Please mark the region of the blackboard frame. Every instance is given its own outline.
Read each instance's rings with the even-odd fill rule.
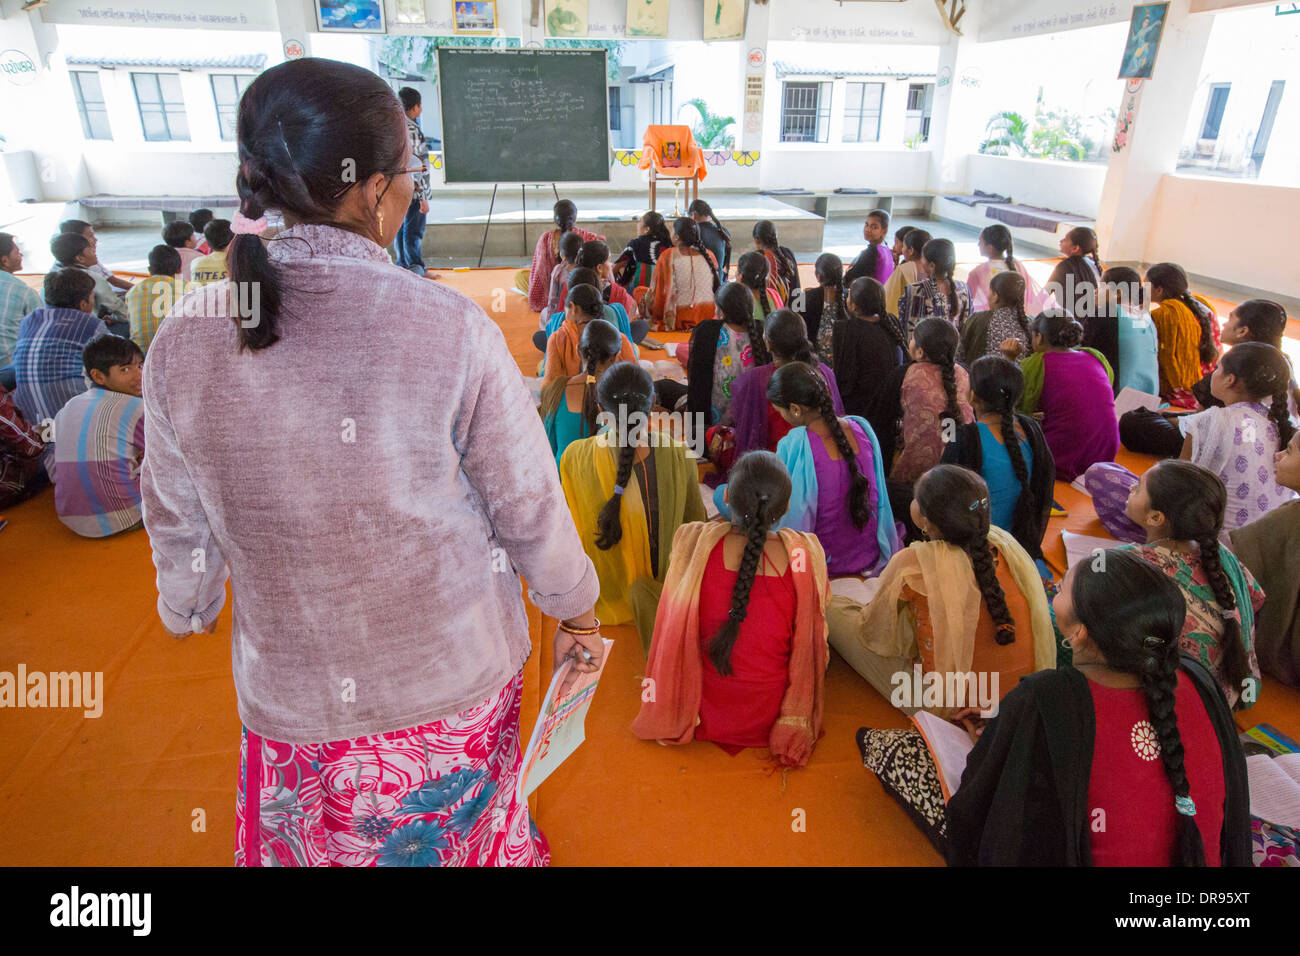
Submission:
[[[571,56],[576,53],[599,55],[601,61],[604,102],[602,111],[603,121],[604,154],[608,157],[612,156],[610,143],[609,112],[608,51],[603,48],[524,49],[510,48],[474,48],[440,47],[435,50],[438,60],[438,91],[440,112],[443,124],[443,183],[449,185],[479,185],[496,184],[501,185],[551,183],[609,183],[611,179],[609,162],[604,166],[605,176],[600,179],[569,180],[553,177],[535,180],[453,179],[448,176],[452,166],[448,161],[447,109],[444,99],[444,54],[455,57],[554,57]]]

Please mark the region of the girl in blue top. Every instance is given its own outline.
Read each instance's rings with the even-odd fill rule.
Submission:
[[[1157,335],[1154,323],[1144,308],[1141,276],[1129,267],[1114,267],[1104,271],[1098,291],[1099,310],[1114,322],[1117,336],[1114,390],[1117,395],[1125,386],[1153,395],[1160,394],[1157,349]]]
[[[622,336],[613,325],[601,319],[593,319],[586,324],[581,335],[578,351],[583,370],[573,377],[556,379],[542,390],[539,410],[557,465],[566,448],[573,442],[596,434],[598,409],[596,401],[596,384],[604,372],[619,360]]]

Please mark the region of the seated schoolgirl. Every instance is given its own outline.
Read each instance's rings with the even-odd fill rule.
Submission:
[[[978,474],[954,465],[939,465],[920,478],[912,501],[913,519],[926,536],[897,553],[881,575],[878,593],[866,606],[841,596],[833,596],[826,611],[831,644],[844,660],[887,699],[891,699],[900,674],[911,683],[915,664],[924,674],[941,673],[945,687],[955,684],[948,674],[989,673],[988,687],[1000,696],[1010,691],[1021,677],[1055,665],[1056,646],[1046,595],[1035,564],[1010,533],[990,524],[989,490]],[[949,700],[925,708],[947,717],[962,709],[962,702]],[[909,713],[921,708],[920,700],[903,708]]]
[[[824,611],[829,591],[825,558],[816,536],[789,529],[775,530],[787,507],[792,482],[778,458],[768,452],[752,452],[737,460],[729,492],[733,513],[731,522],[684,523],[675,534],[669,571],[659,600],[646,672],[657,692],[644,701],[632,729],[639,738],[675,744],[708,739],[733,754],[746,747],[768,748],[775,759],[788,766],[805,765],[820,735],[824,703],[824,677],[828,661]]]
[[[749,289],[753,298],[753,307],[756,320],[762,325],[773,312],[786,306],[785,300],[777,291],[771,280],[771,272],[768,260],[761,252],[751,251],[741,255],[737,261],[737,281]]]
[[[722,276],[725,282],[730,267],[732,250],[732,238],[730,233],[717,218],[708,202],[700,199],[691,201],[687,211],[689,216],[698,225],[702,240],[720,266]]]
[[[1055,304],[1050,294],[1041,289],[1033,279],[1024,264],[1013,256],[1013,241],[1010,231],[1005,225],[996,224],[984,228],[978,238],[979,253],[987,259],[971,269],[966,280],[970,292],[972,312],[985,311],[994,309],[990,299],[992,278],[1004,272],[1015,272],[1023,279],[1021,313],[1035,314]],[[1004,297],[1002,301],[1004,306],[1010,306],[1010,302]]]
[[[575,268],[565,276],[563,288],[566,296],[561,301],[561,310],[547,317],[542,331],[533,334],[533,343],[540,351],[545,352],[547,340],[560,328],[566,317],[568,290],[579,285],[589,285],[600,291],[600,278],[595,269]],[[629,315],[623,305],[607,301],[602,294],[603,309],[601,317],[612,324],[635,345],[643,339],[648,329],[648,323],[641,321],[629,322]]]
[[[566,380],[581,373],[582,365],[578,350],[583,329],[590,320],[606,318],[604,302],[594,285],[578,284],[570,287],[567,297],[563,321],[547,340],[543,388],[558,380]],[[632,343],[625,335],[621,335],[620,361],[636,362],[636,355]]]
[[[1111,550],[1072,566],[1054,602],[1056,622],[1073,652],[1073,666],[1032,675],[1010,690],[968,757],[960,788],[946,805],[948,864],[965,866],[1248,866],[1251,862],[1251,827],[1245,761],[1230,710],[1214,680],[1198,663],[1178,655],[1187,610],[1180,590],[1164,573],[1133,554]]]
[[[584,547],[596,569],[601,589],[594,613],[606,626],[635,622],[644,644],[649,642],[660,587],[667,572],[673,536],[681,523],[706,520],[697,478],[697,468],[685,445],[660,432],[650,432],[646,419],[653,405],[653,384],[648,373],[635,363],[619,362],[606,371],[597,384],[597,402],[607,424],[597,435],[572,442],[559,460],[561,484]]]
[[[946,239],[933,239],[925,244],[918,267],[918,280],[907,287],[898,300],[898,319],[911,331],[921,319],[931,317],[942,318],[959,330],[971,312],[969,291],[964,281],[953,278],[956,264],[955,248],[952,242]]]
[[[1207,301],[1191,295],[1185,271],[1175,263],[1158,263],[1147,270],[1146,279],[1151,288],[1152,309],[1151,316],[1157,332],[1160,396],[1178,408],[1198,409],[1192,387],[1206,374],[1212,372],[1221,338],[1217,317]]]
[[[976,360],[970,368],[971,404],[977,420],[956,430],[955,440],[944,447],[943,462],[962,466],[981,475],[988,486],[992,524],[1010,532],[1025,551],[1037,561],[1042,559],[1041,545],[1053,503],[1055,463],[1038,424],[1032,417],[1014,412],[1025,384],[1019,366],[1003,357],[989,355]]]
[[[1181,587],[1188,611],[1180,639],[1182,652],[1193,657],[1216,679],[1231,708],[1246,709],[1258,699],[1260,672],[1255,650],[1255,616],[1266,595],[1233,553],[1219,541],[1228,492],[1219,476],[1190,462],[1169,459],[1150,468],[1132,489],[1125,514],[1144,532],[1143,544],[1125,546],[1164,572]]]
[[[604,241],[594,240],[582,244],[575,258],[575,263],[577,267],[594,269],[600,278],[600,288],[605,302],[621,304],[631,318],[637,314],[637,304],[633,297],[620,285],[614,281],[612,268],[609,262],[610,250]]]
[[[817,286],[815,290],[808,290],[803,297],[807,307],[804,317],[807,325],[810,340],[815,343],[819,361],[830,364],[833,360],[833,339],[835,331],[846,316],[843,265],[839,257],[832,253],[822,253],[814,265]],[[816,291],[815,309],[808,301]]]
[[[565,276],[577,266],[576,259],[584,241],[581,235],[575,232],[567,232],[560,236],[557,246],[558,261],[552,271],[548,287],[548,293],[545,306],[541,312],[539,319],[542,329],[552,314],[563,309],[567,290]]]
[[[553,210],[555,228],[544,233],[538,239],[528,277],[528,294],[530,306],[534,312],[541,312],[546,304],[549,291],[549,283],[558,258],[558,241],[565,232],[573,232],[581,236],[584,241],[606,238],[577,227],[577,207],[571,200],[559,200]]]
[[[867,213],[864,223],[863,236],[869,245],[858,255],[844,275],[845,284],[850,285],[859,278],[872,278],[883,284],[888,281],[895,268],[895,260],[892,254],[884,248],[883,243],[888,234],[890,217],[889,212],[883,209],[875,209]]]
[[[1252,522],[1229,533],[1232,547],[1242,565],[1250,571],[1264,590],[1265,601],[1257,616],[1256,651],[1261,669],[1291,687],[1300,687],[1300,548],[1295,547],[1300,538],[1300,497],[1279,506]],[[1276,481],[1293,492],[1300,492],[1300,434],[1298,430],[1284,450],[1275,456]]]
[[[763,336],[771,356],[771,361],[746,370],[733,382],[729,415],[734,425],[733,432],[736,458],[752,450],[775,451],[778,444],[793,427],[767,398],[767,387],[774,373],[780,368],[793,362],[801,362],[818,368],[827,383],[836,415],[842,417],[845,413],[836,376],[829,366],[817,362],[802,319],[789,309],[780,309],[770,314],[763,328]]]
[[[906,226],[901,226],[895,233],[893,242],[890,251],[895,269],[904,261],[906,250],[906,236],[912,231],[914,227]]]
[[[885,285],[886,302],[897,318],[902,319],[897,313],[897,304],[909,285],[917,282],[923,277],[920,272],[921,262],[924,247],[932,238],[931,234],[923,229],[912,228],[903,237],[903,254],[894,271]]]
[[[780,245],[775,225],[769,220],[761,220],[755,223],[752,233],[756,250],[762,253],[768,261],[770,270],[770,281],[784,302],[789,303],[802,286],[798,270],[798,264],[793,252],[788,248]]]
[[[793,427],[778,445],[776,453],[790,473],[793,484],[789,508],[780,526],[815,533],[825,551],[830,575],[875,575],[901,546],[901,530],[895,523],[886,488],[878,444],[868,422],[860,418],[842,419],[836,415],[828,386],[811,366],[798,362],[784,365],[773,374],[767,386],[767,398]],[[714,502],[722,516],[727,516],[726,484],[715,489]]]
[[[957,330],[944,318],[930,318],[918,322],[911,339],[911,363],[903,374],[898,392],[884,397],[889,411],[884,417],[901,420],[902,448],[894,459],[889,474],[890,482],[911,483],[940,462],[944,449],[944,427],[955,433],[956,426],[974,422],[974,412],[968,400],[969,378],[966,369],[956,364]]]
[[[985,355],[1003,355],[1014,361],[1032,352],[1032,334],[1024,307],[1025,293],[1024,277],[1016,271],[1002,271],[993,276],[987,294],[988,310],[973,313],[961,328],[960,353],[964,362],[968,364]]]
[[[1154,396],[1159,393],[1158,339],[1155,324],[1143,307],[1141,278],[1136,270],[1126,267],[1112,267],[1103,272],[1098,290],[1098,320],[1090,324],[1091,340],[1086,333],[1084,343],[1100,351],[1110,363],[1114,374],[1114,390],[1117,395],[1125,386]]]
[[[907,340],[897,322],[888,311],[883,285],[870,277],[855,280],[850,287],[847,302],[847,317],[840,324],[834,336],[832,362],[846,414],[868,419],[880,438],[876,414],[881,395],[895,373],[907,363],[909,354]],[[896,426],[891,419],[884,424],[892,433]]]
[[[1094,230],[1088,227],[1082,226],[1070,230],[1059,242],[1059,248],[1064,258],[1054,269],[1044,289],[1053,296],[1059,308],[1068,312],[1084,325],[1095,313],[1102,266],[1098,256],[1098,238]]]
[[[650,210],[639,219],[637,234],[625,247],[613,264],[613,269],[616,281],[639,301],[645,293],[637,293],[637,289],[650,290],[654,268],[660,254],[673,245],[672,238],[662,214]]]
[[[1249,342],[1262,342],[1280,350],[1288,322],[1287,314],[1283,306],[1275,301],[1263,299],[1252,299],[1244,302],[1231,311],[1221,333],[1221,344],[1229,347]],[[1202,408],[1222,405],[1221,401],[1213,395],[1211,384],[1212,372],[1203,376],[1191,390]],[[1296,405],[1300,398],[1295,387],[1293,375],[1290,409],[1293,417],[1300,412]]]
[[[678,217],[673,226],[675,244],[662,252],[656,265],[653,283],[653,296],[650,313],[657,328],[669,331],[688,330],[713,316],[714,297],[721,285],[719,267],[712,255],[703,244],[696,223],[686,217]]]
[[[1026,385],[1019,409],[1030,416],[1042,412],[1044,437],[1055,461],[1057,480],[1072,481],[1096,462],[1112,462],[1120,445],[1115,413],[1111,371],[1105,359],[1093,349],[1079,348],[1084,330],[1069,314],[1058,309],[1038,314],[1032,325],[1035,352],[1020,364]]]
[[[578,350],[581,366],[579,374],[566,378],[555,378],[541,391],[539,411],[558,466],[564,451],[573,441],[595,435],[597,430],[596,384],[605,371],[620,359],[623,338],[614,326],[602,319],[591,319],[582,329]]]
[[[1264,343],[1244,343],[1228,350],[1212,377],[1213,392],[1225,405],[1178,418],[1178,425],[1184,437],[1181,457],[1218,475],[1229,492],[1223,527],[1229,532],[1243,526],[1296,497],[1295,492],[1278,484],[1275,474],[1275,454],[1285,448],[1296,431],[1286,407],[1290,390],[1290,368],[1283,353]],[[1141,541],[1145,536],[1125,515],[1125,506],[1132,487],[1139,480],[1131,472],[1114,462],[1089,468],[1085,481],[1101,523],[1115,538],[1126,541]]]

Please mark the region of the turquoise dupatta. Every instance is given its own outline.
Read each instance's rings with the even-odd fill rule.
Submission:
[[[814,534],[817,519],[818,485],[814,459],[805,427],[801,426],[792,429],[778,444],[776,453],[789,470],[792,486],[788,509],[780,521],[773,526],[773,531],[785,528]],[[877,513],[877,542],[880,554],[877,564],[871,570],[871,574],[878,573],[902,547],[901,536],[894,518],[887,491],[879,442],[869,423],[859,416],[848,416],[846,420],[856,423],[871,443],[875,489],[875,509]],[[714,501],[721,517],[731,520],[730,509],[723,499],[726,485],[721,485],[714,491]]]

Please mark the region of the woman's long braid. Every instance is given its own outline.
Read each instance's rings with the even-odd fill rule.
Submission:
[[[747,335],[752,357],[752,363],[754,367],[766,365],[773,361],[772,356],[765,341],[763,325],[754,315],[751,307],[747,323]]]
[[[711,254],[705,245],[697,225],[690,221],[691,228],[687,232],[686,236],[680,237],[686,240],[686,244],[698,251],[703,258],[711,272],[712,280],[712,290],[715,294],[720,288],[722,284],[719,269],[721,264],[715,264]]]
[[[953,269],[949,268],[944,274],[937,277],[946,280],[948,284],[947,302],[950,310],[949,318],[954,324],[959,320],[960,314],[960,302],[956,288]]]
[[[1000,645],[1006,645],[1014,642],[1016,635],[1015,625],[1005,599],[1005,594],[997,578],[992,550],[987,535],[988,525],[987,518],[982,524],[982,531],[965,543],[965,549],[970,559],[978,587],[995,626],[995,640]],[[990,508],[986,499],[980,499],[976,506],[986,511]]]
[[[1021,296],[1017,302],[1015,308],[1015,317],[1018,325],[1024,334],[1026,343],[1032,343],[1033,339],[1029,320],[1025,308],[1025,303],[1024,296]]]
[[[1185,290],[1175,297],[1188,307],[1200,325],[1201,333],[1198,349],[1199,357],[1202,363],[1212,362],[1216,356],[1216,347],[1214,343],[1212,327],[1212,313],[1201,303],[1192,296],[1190,291]]]
[[[582,407],[582,416],[584,424],[584,437],[594,436],[598,430],[599,407],[596,398],[596,390],[595,386],[596,372],[599,362],[595,355],[590,355],[582,372],[586,377],[583,388]]]
[[[1158,742],[1161,760],[1177,801],[1190,800],[1190,787],[1184,764],[1184,749],[1179,732],[1175,708],[1179,645],[1178,639],[1163,641],[1151,636],[1139,669],[1141,687],[1147,702],[1148,716]],[[1205,866],[1205,852],[1200,832],[1191,816],[1180,812],[1176,814],[1178,830],[1172,866]]]
[[[836,415],[829,388],[818,369],[814,366],[811,370],[816,380],[820,413],[829,430],[839,452],[848,466],[851,478],[848,500],[850,516],[856,528],[861,531],[871,520],[870,481],[862,471],[845,431]]]
[[[1002,402],[998,410],[1000,417],[1000,432],[1015,474],[1021,486],[1021,494],[1028,492],[1029,486],[1029,475],[1028,468],[1020,447],[1020,440],[1017,436],[1014,414],[1011,398],[1006,389],[1000,389]]]
[[[743,516],[742,530],[747,538],[733,591],[731,607],[726,621],[709,643],[708,652],[711,662],[721,676],[732,676],[731,653],[739,634],[740,625],[746,619],[750,595],[770,526],[766,496],[760,496],[754,514]]]
[[[1236,688],[1241,688],[1245,679],[1250,676],[1248,656],[1244,646],[1235,594],[1222,567],[1218,536],[1221,529],[1221,520],[1218,526],[1197,539],[1200,552],[1201,564],[1220,608],[1224,627],[1224,634],[1220,645],[1222,656],[1221,665],[1229,683]]]
[[[959,404],[955,371],[955,355],[953,350],[946,348],[942,355],[934,356],[926,355],[930,360],[940,368],[941,376],[946,398],[946,404],[942,416],[951,420],[954,428],[962,424],[962,418]]]
[[[622,495],[617,489],[625,489],[631,477],[636,451],[636,444],[629,438],[628,443],[620,447],[618,461],[617,475],[615,480],[616,488],[597,518],[597,547],[603,550],[608,550],[618,544],[622,537],[623,531],[620,518]]]
[[[1286,382],[1279,390],[1273,393],[1272,401],[1268,411],[1268,417],[1276,424],[1279,435],[1279,451],[1284,451],[1294,435],[1296,429],[1290,418],[1288,403],[1288,395],[1291,390],[1290,382]],[[1300,402],[1300,390],[1297,390],[1297,401]]]
[[[887,313],[878,317],[879,324],[901,350],[906,363],[909,350],[907,340],[899,322],[893,315]]]

